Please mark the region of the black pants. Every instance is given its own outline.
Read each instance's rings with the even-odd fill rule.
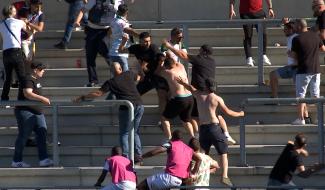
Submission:
[[[245,51],[246,58],[251,57],[252,57],[251,49],[252,43],[252,42],[253,29],[254,25],[258,33],[258,25],[255,25],[249,24],[247,25],[243,25],[244,34],[245,34],[244,40],[243,43]],[[264,19],[266,16],[264,11],[262,10],[260,11],[255,13],[243,14],[240,15],[241,19]],[[263,54],[266,54],[267,36],[266,35],[266,28],[264,25],[263,30]]]
[[[14,70],[16,74],[20,85],[22,84],[25,78],[25,69],[24,60],[22,52],[20,48],[12,48],[3,51],[3,61],[5,72],[5,80],[3,86],[2,94],[1,96],[1,100],[9,100],[9,93],[12,80],[12,74]]]

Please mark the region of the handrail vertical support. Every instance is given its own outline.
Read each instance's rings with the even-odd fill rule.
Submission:
[[[158,12],[157,18],[157,22],[162,22],[162,1],[160,0],[158,0],[157,5],[157,14]]]
[[[324,164],[324,121],[323,116],[324,118],[323,104],[322,102],[318,102],[317,105],[318,127],[319,143],[319,163]]]
[[[133,163],[133,167],[134,165],[134,142],[135,136],[134,138],[135,133],[134,126],[134,107],[132,103],[128,102],[127,107],[128,105],[129,114],[129,118],[128,118],[130,122],[131,126],[130,136],[130,140],[129,144],[130,144],[129,152],[129,156]]]
[[[240,127],[240,165],[245,167],[247,166],[246,155],[246,148],[245,150],[246,146],[245,133],[245,117],[240,117],[239,121]]]
[[[58,141],[58,105],[56,104],[52,106],[53,111],[52,114],[53,122],[52,139],[53,157],[54,166],[59,166],[59,158]]]
[[[264,24],[263,22],[259,22],[258,25],[258,85],[260,86],[264,85],[264,73],[263,56],[263,32]]]

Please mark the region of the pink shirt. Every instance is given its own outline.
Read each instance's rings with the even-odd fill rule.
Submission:
[[[104,169],[110,171],[112,178],[112,183],[117,184],[115,183],[119,183],[123,181],[131,181],[136,183],[136,176],[133,170],[132,163],[130,160],[122,156],[112,156],[114,157],[107,158]]]
[[[193,154],[193,150],[181,141],[180,140],[176,141],[170,141],[171,147],[168,153],[166,168],[165,172],[174,176],[181,178],[185,178],[189,177],[190,169],[190,163],[192,159]]]

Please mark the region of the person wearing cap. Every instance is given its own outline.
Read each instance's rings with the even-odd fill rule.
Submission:
[[[33,130],[35,132],[38,152],[39,162],[39,167],[48,167],[53,165],[53,161],[49,157],[47,151],[46,138],[47,140],[47,126],[44,114],[41,106],[16,106],[14,111],[18,126],[18,135],[15,144],[15,149],[13,159],[11,166],[17,168],[23,168],[31,166],[23,161],[23,153],[26,142]],[[39,102],[45,105],[50,105],[50,99],[42,95],[40,80],[43,76],[45,71],[46,66],[40,62],[34,61],[31,64],[31,74],[27,75],[26,78],[19,87],[18,100],[23,101],[34,101]]]
[[[305,168],[302,157],[306,157],[309,155],[307,149],[306,151],[307,140],[306,136],[302,133],[300,133],[295,136],[295,141],[289,141],[283,150],[272,170],[269,176],[268,186],[273,186],[294,187],[295,185],[292,180],[294,174],[297,169],[298,173],[299,171],[298,176],[304,178],[308,178],[309,176],[323,168],[323,165],[319,164],[315,164],[311,167],[307,169]],[[282,190],[282,188],[269,188],[266,190]],[[292,189],[294,188],[289,188]]]
[[[243,19],[265,19],[266,15],[263,9],[263,0],[240,0],[239,8],[240,18]],[[252,57],[251,47],[252,45],[253,28],[254,24],[245,24],[244,26],[243,24],[244,35],[245,35],[243,43],[245,51],[246,59],[246,64],[251,67],[253,67],[255,62]],[[266,29],[267,28],[263,27],[263,40],[263,64],[270,65],[272,64],[266,54],[267,38],[266,33]],[[234,8],[235,0],[230,0],[229,11],[229,19],[233,19],[236,15]],[[276,17],[275,16],[272,5],[272,0],[265,0],[268,6],[268,15],[272,18]],[[256,29],[258,28],[257,24],[255,24]]]
[[[321,38],[324,42],[325,38],[325,4],[323,0],[313,0],[312,5],[312,9],[314,13],[314,16],[317,17],[316,24],[316,30],[319,30]]]
[[[223,169],[222,174],[221,183],[222,183],[228,186],[233,186],[231,181],[228,175],[228,150],[227,139],[220,125],[220,120],[216,113],[219,106],[223,112],[230,116],[235,117],[240,117],[244,116],[244,111],[237,112],[232,110],[227,107],[222,98],[214,93],[214,81],[211,79],[205,79],[206,86],[206,90],[201,90],[197,89],[192,85],[188,84],[188,82],[181,77],[175,79],[179,84],[184,86],[188,90],[192,93],[197,102],[197,106],[199,114],[199,121],[200,125],[199,130],[199,141],[202,148],[208,156],[210,151],[211,145],[214,145],[217,152],[221,157],[222,169]]]

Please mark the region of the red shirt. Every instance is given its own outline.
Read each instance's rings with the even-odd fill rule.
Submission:
[[[25,1],[19,1],[12,4],[13,5],[14,5],[17,11],[18,12],[21,8],[26,7],[27,7],[27,5]]]
[[[240,0],[240,5],[239,10],[240,14],[255,13],[263,9],[262,0]]]

